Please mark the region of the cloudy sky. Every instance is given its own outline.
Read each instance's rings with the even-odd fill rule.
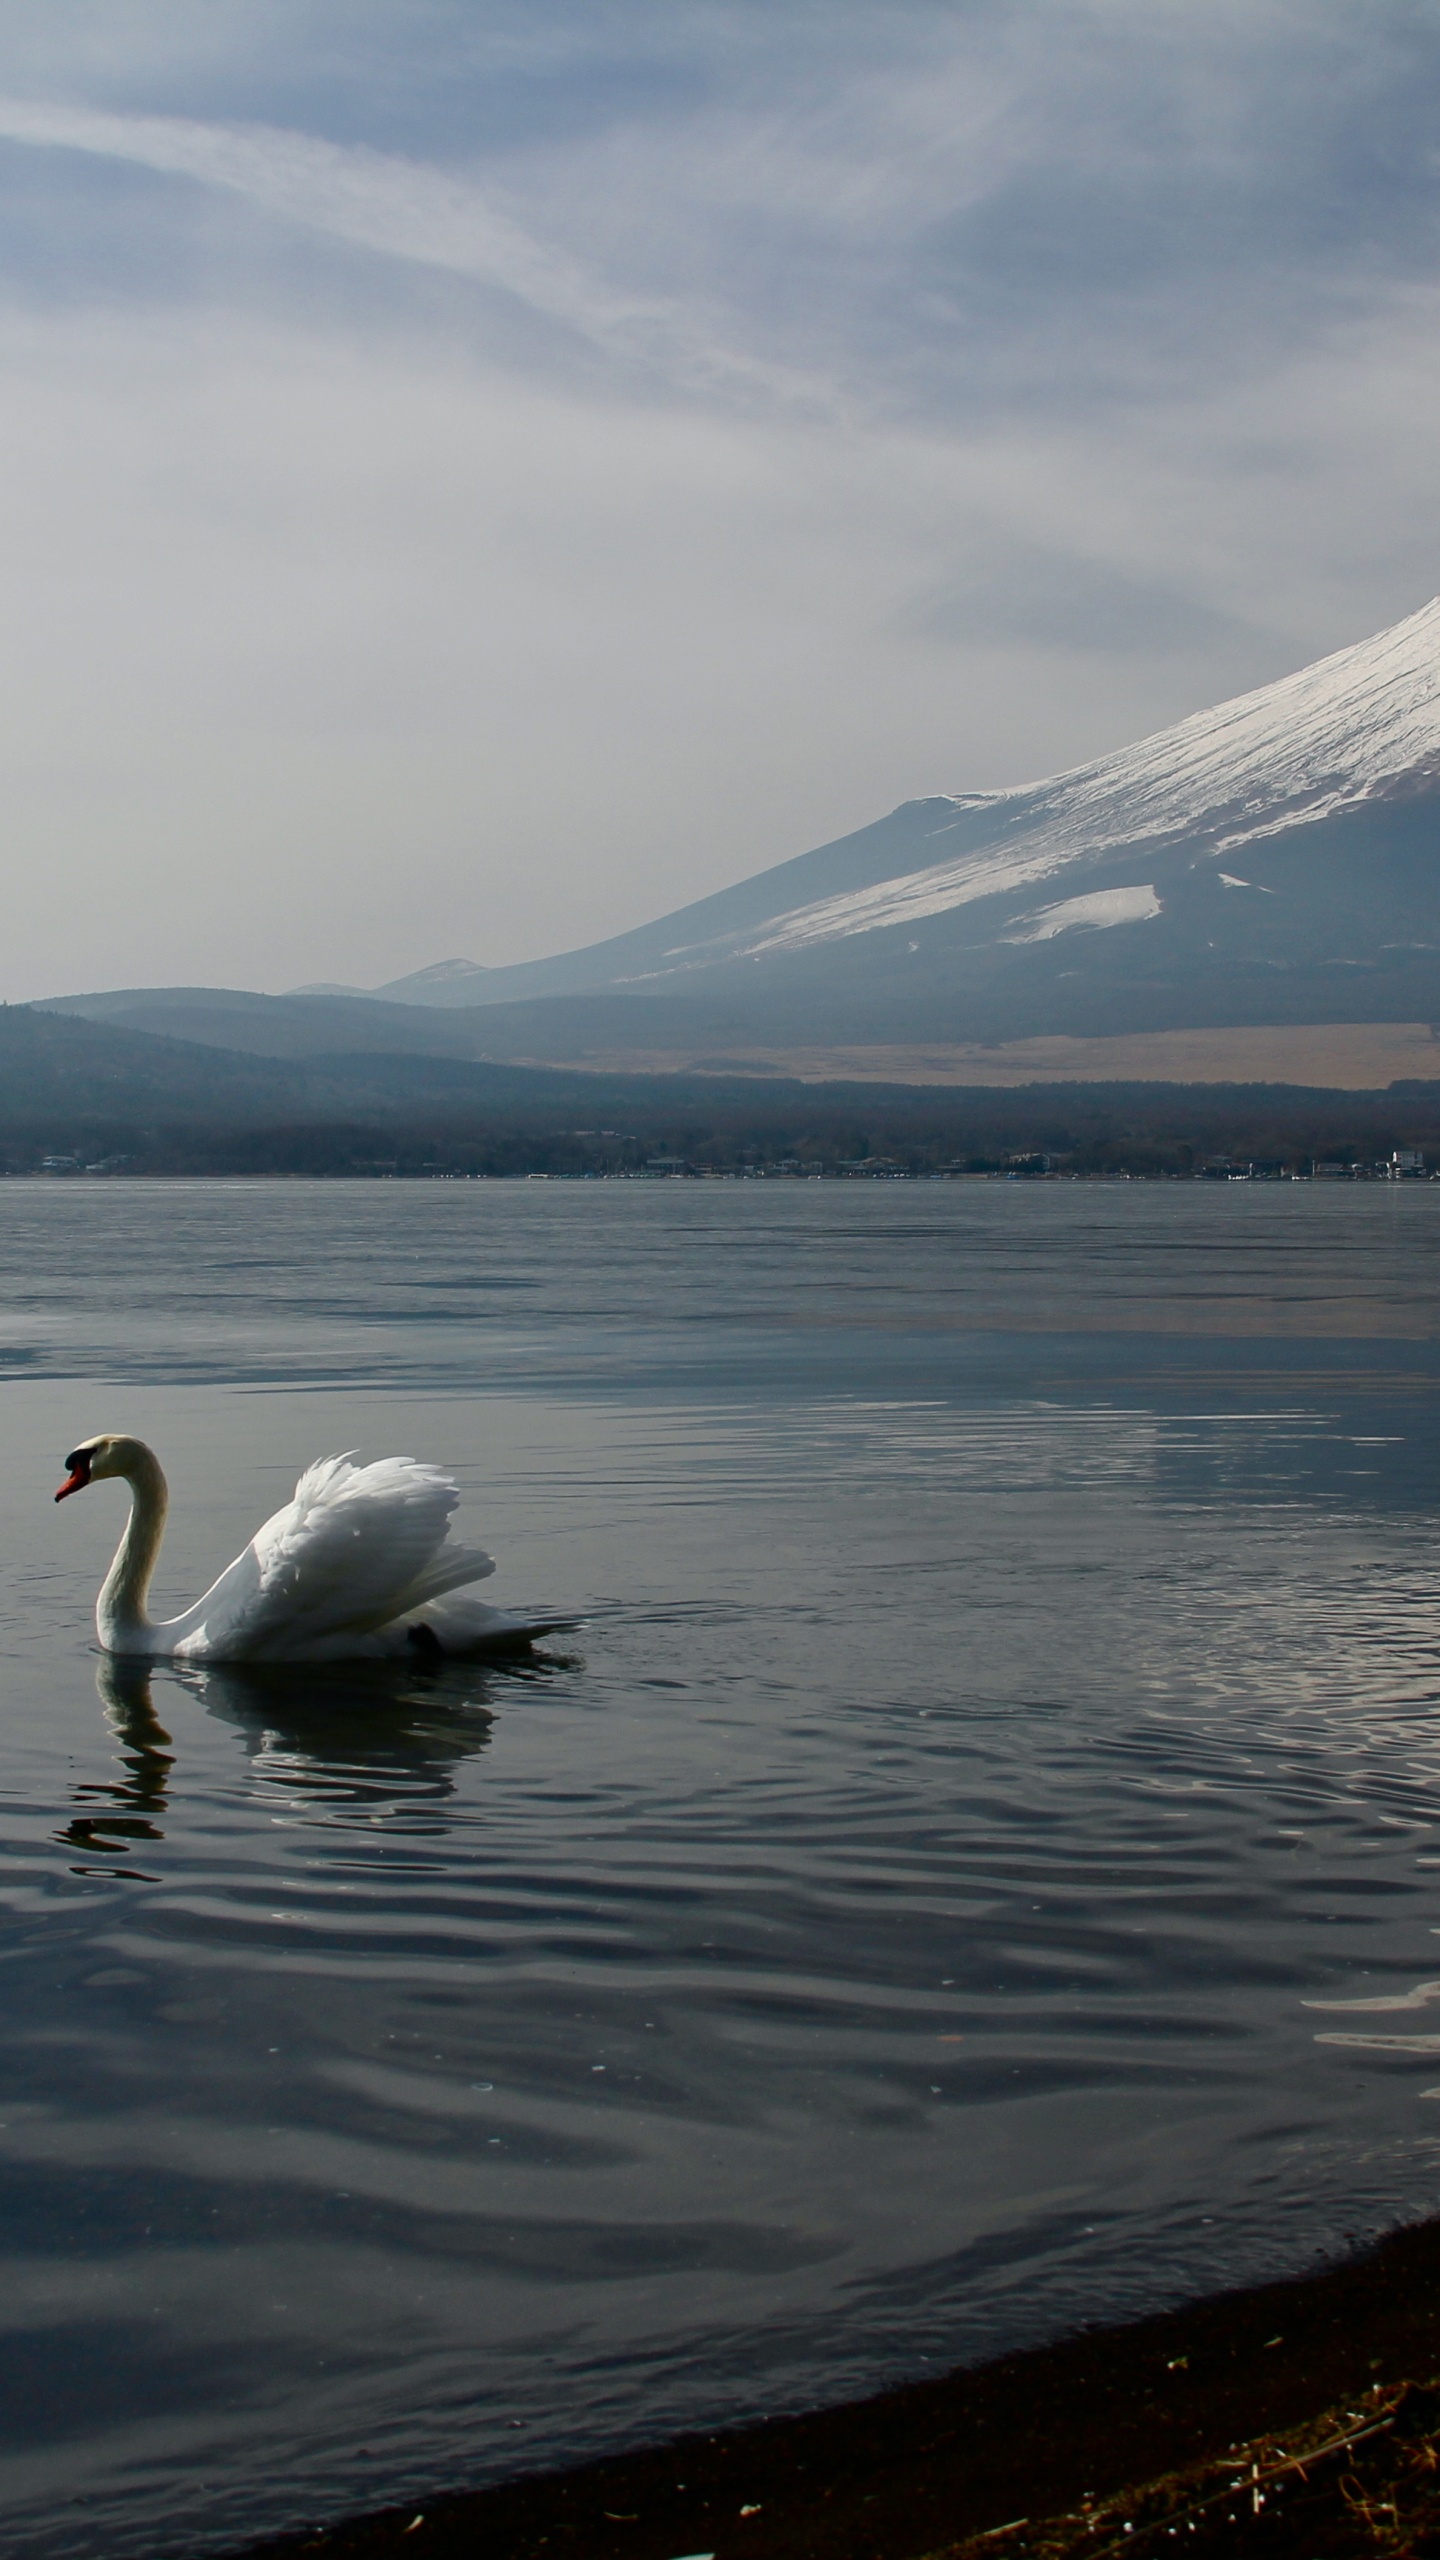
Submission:
[[[1419,0],[715,0],[13,0],[0,17],[0,615],[7,826],[6,998],[129,983],[374,983],[453,953],[499,963],[591,941],[864,823],[910,795],[1012,782],[1064,767],[1395,620],[1440,588],[1440,17]]]

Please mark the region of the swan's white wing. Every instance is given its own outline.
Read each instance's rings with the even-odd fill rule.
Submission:
[[[339,1636],[361,1637],[440,1592],[483,1578],[494,1566],[489,1556],[447,1545],[449,1521],[459,1499],[456,1487],[435,1467],[402,1456],[359,1467],[347,1455],[318,1461],[301,1477],[293,1501],[274,1515],[198,1604],[170,1629],[179,1652],[214,1659],[295,1659]]]

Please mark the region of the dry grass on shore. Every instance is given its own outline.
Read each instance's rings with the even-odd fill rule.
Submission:
[[[1440,2551],[1440,2383],[1385,2384],[1281,2434],[1264,2434],[1220,2456],[1043,2520],[1016,2519],[927,2555],[927,2560],[1094,2560],[1148,2560],[1176,2548],[1192,2554],[1242,2551],[1288,2560],[1413,2560]]]

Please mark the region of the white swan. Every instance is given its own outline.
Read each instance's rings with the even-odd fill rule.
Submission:
[[[169,1621],[152,1622],[145,1606],[168,1510],[168,1489],[159,1461],[145,1443],[126,1435],[100,1434],[79,1445],[64,1461],[71,1474],[54,1496],[57,1502],[102,1478],[121,1477],[131,1485],[132,1512],[95,1606],[99,1643],[106,1653],[127,1658],[228,1662],[299,1662],[479,1654],[513,1649],[574,1620],[517,1616],[471,1600],[442,1597],[495,1571],[489,1554],[449,1543],[448,1528],[459,1490],[436,1468],[404,1456],[357,1467],[350,1454],[319,1460],[301,1476],[292,1501],[263,1524],[247,1547],[193,1606]]]

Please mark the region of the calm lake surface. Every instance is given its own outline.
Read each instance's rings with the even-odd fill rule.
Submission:
[[[11,2554],[176,2554],[741,2416],[816,2403],[1306,2262],[1440,2202],[1440,1186],[8,1184],[1,1185],[3,2082],[0,2086],[0,2509]],[[324,1451],[433,1456],[465,1486],[460,1528],[497,1552],[497,1603],[575,1607],[589,1623],[524,1671],[116,1677],[94,1654],[90,1608],[125,1512],[119,1485],[53,1508],[64,1451],[101,1428],[139,1431],[161,1450],[175,1502],[157,1598],[188,1601]]]

